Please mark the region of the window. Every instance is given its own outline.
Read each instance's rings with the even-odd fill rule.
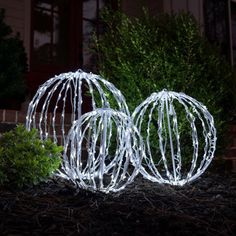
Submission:
[[[229,7],[229,20],[230,38],[230,43],[231,61],[232,65],[236,66],[236,1],[231,1]]]
[[[93,69],[93,68],[96,63],[96,59],[93,54],[91,50],[92,45],[91,44],[94,33],[98,36],[103,32],[103,25],[101,22],[100,15],[101,11],[104,7],[108,6],[114,9],[118,8],[117,7],[117,2],[113,0],[83,0],[83,23],[82,21],[83,27],[83,68]]]
[[[226,55],[230,62],[232,66],[236,66],[236,0],[217,0],[219,1],[211,0],[204,0],[204,7],[205,33],[210,42],[216,44],[220,47],[222,54]]]
[[[93,56],[90,49],[91,43],[92,38],[94,33],[99,34],[99,11],[104,5],[104,1],[102,0],[86,0],[84,1],[83,2],[83,50],[83,63],[84,67],[90,67],[93,62]]]
[[[205,34],[208,39],[211,43],[217,44],[220,48],[222,53],[223,54],[230,58],[229,38],[228,9],[228,1],[226,0],[204,0],[204,24]]]
[[[102,32],[103,28],[100,19],[100,14],[101,10],[104,6],[117,7],[117,0],[32,0],[31,3],[32,10],[31,21],[31,43],[30,70],[27,78],[29,90],[32,94],[37,90],[38,86],[51,77],[60,73],[81,68],[87,71],[92,71],[96,72],[96,59],[90,48],[91,48],[91,41],[94,32],[98,35]]]
[[[68,40],[69,32],[69,5],[67,0],[59,0],[55,1],[45,0],[38,0],[34,2],[33,14],[34,18],[33,37],[33,50],[32,54],[33,58],[33,64],[58,64],[56,65],[65,64],[68,60],[68,52],[67,47],[69,39]]]

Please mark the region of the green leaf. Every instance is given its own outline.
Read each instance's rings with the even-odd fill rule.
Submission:
[[[26,130],[23,125],[18,125],[14,130],[4,133],[0,140],[0,185],[15,187],[19,187],[28,186],[39,182],[48,178],[53,172],[57,170],[61,162],[61,155],[63,148],[55,144],[49,139],[44,141],[40,140],[37,129],[33,129],[30,131]]]

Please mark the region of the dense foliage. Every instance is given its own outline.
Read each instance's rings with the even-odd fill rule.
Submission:
[[[35,128],[30,131],[27,130],[21,125],[15,128],[14,130],[4,133],[0,140],[0,186],[19,187],[35,184],[43,180],[46,180],[59,166],[61,161],[61,157],[62,147],[55,145],[51,140],[47,140],[43,141],[39,139],[38,132]]]
[[[23,44],[18,35],[14,36],[12,35],[12,31],[11,27],[7,25],[4,21],[4,10],[0,8],[0,99],[13,98],[23,100],[25,94],[26,88],[24,77],[27,67],[26,56]]]
[[[194,18],[191,14],[183,13],[169,15],[165,14],[156,16],[150,16],[146,11],[142,18],[138,18],[130,19],[125,15],[119,12],[116,13],[106,10],[103,15],[103,20],[106,26],[106,31],[102,37],[96,39],[96,47],[99,61],[98,65],[101,74],[116,85],[122,91],[126,98],[131,111],[143,100],[147,98],[152,92],[156,92],[165,88],[171,90],[178,92],[183,92],[195,98],[205,104],[215,119],[219,139],[218,144],[222,142],[221,138],[224,131],[225,124],[234,105],[234,94],[231,67],[214,46],[210,45],[205,38],[201,35],[199,27]]]

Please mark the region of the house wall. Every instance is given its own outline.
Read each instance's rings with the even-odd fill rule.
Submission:
[[[121,3],[121,8],[123,12],[132,17],[137,17],[143,14],[143,7],[147,8],[152,15],[154,15],[158,13],[163,12],[163,1],[161,0],[138,0],[134,1],[128,0],[122,0]]]
[[[8,25],[12,27],[13,33],[14,34],[19,33],[20,37],[23,41],[26,52],[29,60],[30,50],[30,18],[31,14],[30,9],[31,8],[30,3],[32,1],[26,0],[0,0],[0,8],[4,8],[5,10],[5,21]]]
[[[195,17],[202,27],[204,22],[203,15],[203,0],[139,0],[135,1],[125,0],[121,0],[121,6],[122,10],[127,14],[131,16],[140,16],[142,13],[142,8],[147,7],[152,15],[162,12],[166,12],[168,13],[181,11],[182,10],[191,12]],[[28,58],[28,62],[30,58],[30,33],[31,11],[31,0],[0,0],[0,8],[4,8],[6,11],[6,15],[5,19],[6,23],[12,27],[14,34],[19,32],[20,37],[23,41]]]
[[[126,0],[122,0],[121,4],[121,8],[127,15],[132,16],[140,16],[142,13],[142,8],[145,7],[149,9],[150,13],[154,15],[155,14],[163,12],[169,13],[174,12],[172,13],[176,13],[180,11],[188,11],[193,14],[196,19],[203,28],[204,21],[203,12],[203,1],[205,0],[140,0],[134,1]]]
[[[203,8],[203,1],[205,0],[163,0],[163,11],[167,13],[172,13],[170,12],[176,13],[180,11],[187,11],[193,14],[196,19],[203,28],[204,21]]]

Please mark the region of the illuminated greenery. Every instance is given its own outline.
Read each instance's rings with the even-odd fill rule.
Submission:
[[[207,106],[210,112],[214,117],[218,134],[218,149],[223,140],[222,135],[225,129],[225,123],[230,117],[230,112],[234,106],[235,102],[234,97],[235,92],[234,87],[231,68],[223,56],[221,56],[216,48],[208,43],[208,42],[201,34],[200,29],[193,16],[186,13],[182,13],[170,15],[167,14],[155,16],[150,16],[146,11],[141,19],[135,18],[129,19],[125,14],[119,12],[115,13],[107,10],[103,12],[103,20],[106,26],[106,31],[102,37],[96,39],[96,49],[98,53],[98,64],[100,72],[104,77],[112,82],[122,91],[126,98],[131,112],[143,100],[147,98],[152,92],[156,92],[165,88],[171,90],[178,92],[183,92],[195,98]],[[185,125],[180,125],[185,129]]]
[[[55,144],[49,139],[44,141],[40,140],[37,129],[32,129],[31,131],[27,131],[24,126],[20,125],[13,130],[5,133],[3,135],[0,139],[0,186],[17,187],[21,187],[36,184],[41,181],[47,179],[59,166],[61,162],[61,157],[62,147]]]

